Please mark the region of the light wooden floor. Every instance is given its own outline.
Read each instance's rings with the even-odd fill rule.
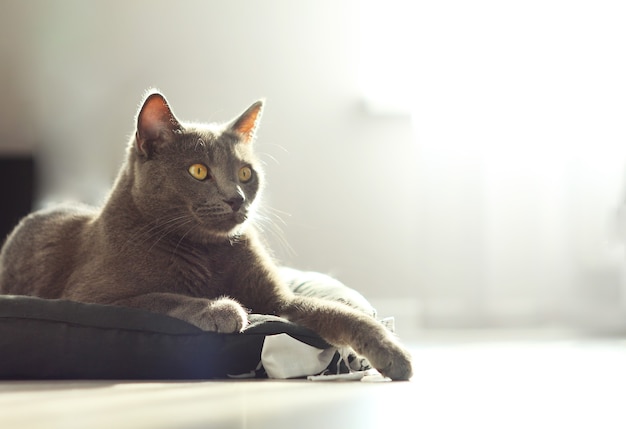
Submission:
[[[426,335],[414,347],[416,374],[410,382],[330,382],[286,381],[126,382],[0,382],[0,428],[103,428],[112,429],[135,428],[347,428],[626,428],[626,340],[534,336],[454,335]]]

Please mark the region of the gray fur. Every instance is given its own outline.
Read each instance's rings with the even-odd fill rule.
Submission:
[[[282,282],[280,273],[262,245],[251,220],[263,180],[262,172],[252,147],[263,104],[259,101],[227,125],[180,124],[161,93],[152,92],[147,95],[137,117],[137,130],[128,147],[126,160],[107,200],[100,210],[77,205],[36,212],[24,218],[8,238],[0,254],[0,293],[136,307],[165,314],[185,320],[205,330],[230,333],[246,329],[248,311],[279,315],[315,330],[332,345],[349,346],[367,358],[380,371],[393,379],[408,379],[412,374],[410,356],[384,328],[369,315],[343,304],[294,294]],[[209,176],[204,180],[196,180],[187,169],[196,163],[208,166]],[[241,167],[250,167],[254,174],[249,181],[238,179]]]

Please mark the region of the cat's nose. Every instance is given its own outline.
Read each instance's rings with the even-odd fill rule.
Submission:
[[[233,211],[234,212],[235,212],[239,211],[245,200],[243,196],[238,194],[238,195],[228,199],[224,199],[223,201],[230,206]]]

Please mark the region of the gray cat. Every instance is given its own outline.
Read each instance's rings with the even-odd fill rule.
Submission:
[[[412,376],[411,358],[391,334],[370,316],[342,303],[296,295],[287,288],[249,219],[253,215],[263,176],[252,146],[264,102],[258,101],[227,125],[183,124],[177,120],[163,95],[154,91],[149,93],[138,113],[136,132],[129,145],[126,159],[108,199],[101,209],[75,206],[35,212],[24,219],[9,236],[0,254],[0,293],[134,307],[177,317],[210,332],[231,333],[245,330],[248,312],[279,315],[311,329],[333,345],[352,347],[384,375],[396,380],[408,379]]]

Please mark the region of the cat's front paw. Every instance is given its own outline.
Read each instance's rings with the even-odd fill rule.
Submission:
[[[394,380],[407,380],[411,378],[413,374],[411,354],[391,339],[388,339],[380,344],[373,350],[368,353],[367,357],[374,368],[376,368],[381,374]]]
[[[194,324],[204,330],[221,333],[229,333],[240,332],[248,325],[248,317],[247,313],[239,303],[229,298],[221,298],[216,300],[210,301],[206,308],[198,314]]]

